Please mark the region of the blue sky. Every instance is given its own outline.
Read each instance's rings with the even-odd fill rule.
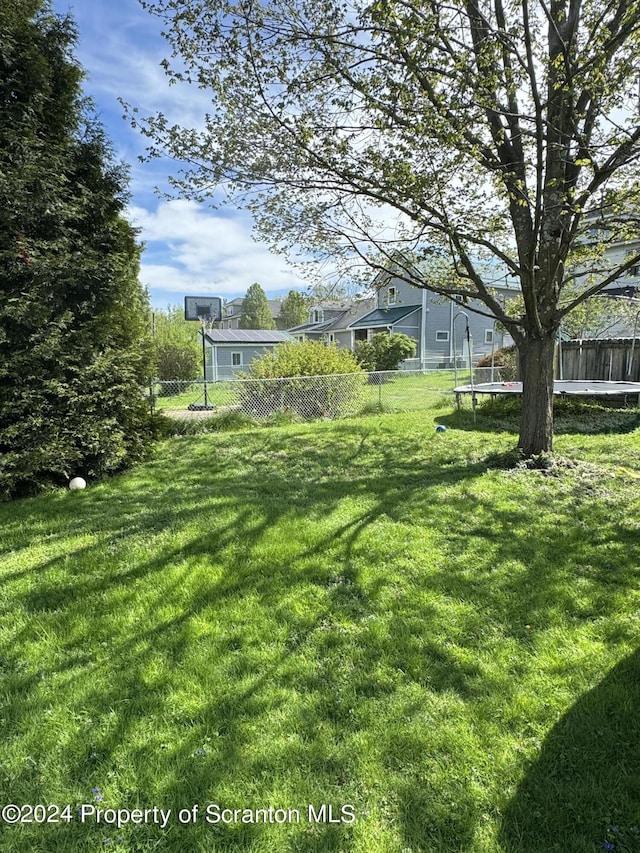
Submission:
[[[80,32],[76,55],[86,73],[84,93],[93,99],[98,114],[114,147],[117,158],[129,164],[131,171],[131,200],[127,217],[140,231],[140,238],[145,244],[141,268],[141,280],[149,289],[155,309],[182,302],[185,295],[215,295],[228,299],[243,295],[254,281],[258,281],[271,298],[293,289],[306,290],[307,284],[282,257],[269,252],[267,246],[252,239],[252,221],[247,213],[227,207],[217,210],[183,199],[165,201],[154,192],[155,187],[168,192],[167,176],[178,171],[178,165],[170,161],[139,162],[138,157],[145,152],[145,139],[123,119],[123,110],[118,101],[119,96],[146,115],[160,111],[177,124],[198,124],[209,103],[205,94],[190,86],[170,86],[159,63],[171,52],[161,33],[161,21],[142,9],[137,0],[53,0],[54,12],[72,15]]]

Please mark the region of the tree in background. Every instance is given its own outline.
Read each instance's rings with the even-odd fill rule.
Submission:
[[[606,336],[615,326],[619,326],[629,334],[634,325],[635,317],[639,307],[636,299],[620,296],[600,294],[577,304],[573,310],[564,316],[561,326],[561,332],[571,338],[586,338]],[[520,315],[524,309],[524,302],[521,294],[511,298],[505,306],[506,312],[512,317]],[[567,289],[575,292],[578,288],[577,284],[568,285]],[[498,328],[503,328],[502,324],[498,324]]]
[[[363,283],[356,279],[348,283],[340,280],[329,283],[322,281],[315,281],[310,287],[310,297],[312,301],[325,302],[347,302],[351,303],[358,300],[367,294],[363,293]],[[364,290],[370,290],[370,283],[369,287]]]
[[[303,324],[307,321],[308,315],[308,306],[307,301],[303,295],[298,291],[294,290],[290,290],[287,296],[282,303],[278,320],[278,325],[283,329],[290,329]]]
[[[638,302],[622,297],[608,297],[602,296],[582,303],[564,318],[561,330],[572,338],[586,338],[604,336],[617,325],[631,329],[634,324],[634,319],[639,307]]]
[[[449,296],[482,300],[488,314],[504,323],[518,346],[524,387],[518,447],[527,458],[553,449],[553,353],[558,330],[566,314],[639,263],[640,254],[605,264],[586,239],[597,215],[607,224],[598,240],[612,245],[638,235],[640,215],[640,129],[637,106],[637,83],[640,72],[640,4],[639,0],[502,2],[359,0],[293,4],[286,0],[265,0],[259,4],[221,0],[144,0],[143,5],[161,17],[178,67],[165,66],[170,77],[193,80],[210,87],[214,104],[203,130],[175,128],[161,115],[143,121],[132,115],[153,141],[150,156],[159,149],[190,165],[188,171],[176,176],[177,190],[189,197],[208,199],[217,184],[237,202],[248,199],[260,233],[285,252],[359,261],[373,270]],[[497,265],[519,280],[525,308],[519,317],[508,317],[494,290]],[[596,272],[596,281],[571,292],[577,269]]]
[[[356,344],[355,355],[365,371],[390,371],[397,370],[402,361],[415,355],[417,345],[415,340],[402,333],[389,334],[379,333],[372,336],[371,341],[361,341]]]
[[[277,328],[272,315],[266,295],[259,283],[255,282],[248,289],[242,304],[242,311],[239,326],[240,329],[260,329],[267,330]]]
[[[54,16],[44,2],[0,6],[0,314],[0,499],[31,493],[47,483],[62,483],[75,474],[92,477],[117,470],[142,457],[152,433],[145,396],[151,365],[148,300],[138,278],[140,250],[134,230],[122,215],[127,201],[125,171],[112,158],[108,141],[81,98],[82,71],[71,55],[76,36],[71,18]]]
[[[201,350],[200,325],[192,321],[185,320],[183,307],[176,305],[168,305],[166,311],[153,311],[153,326],[155,377],[162,381],[178,380],[187,381],[197,378],[201,373]]]

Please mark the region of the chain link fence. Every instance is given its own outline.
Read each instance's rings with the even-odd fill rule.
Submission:
[[[268,420],[280,416],[293,420],[336,419],[379,411],[404,412],[426,410],[454,400],[453,387],[471,382],[471,373],[467,368],[455,370],[396,371],[269,379],[246,379],[212,382],[200,380],[188,381],[156,381],[150,388],[151,404],[154,411],[176,419],[209,417],[229,412],[239,412],[258,421]],[[473,383],[502,381],[499,368],[473,368]]]

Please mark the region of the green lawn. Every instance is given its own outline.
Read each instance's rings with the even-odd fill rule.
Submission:
[[[446,409],[170,439],[137,470],[78,492],[61,491],[0,507],[1,803],[71,805],[60,822],[0,827],[2,853],[121,851],[284,853],[580,853],[640,850],[640,623],[640,423],[638,412],[562,409],[555,450],[576,463],[544,471],[493,467],[514,444],[513,417],[495,405],[481,409],[474,429],[469,411]],[[166,824],[99,824],[89,809],[172,809]],[[208,823],[207,805],[250,810],[236,817],[287,817],[287,823]],[[309,820],[309,806],[331,805],[334,823]]]

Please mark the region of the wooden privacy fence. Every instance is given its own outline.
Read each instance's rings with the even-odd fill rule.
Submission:
[[[620,338],[616,339],[590,339],[563,341],[560,347],[562,362],[562,373],[558,371],[558,378],[569,380],[640,381],[640,341],[636,338]]]

